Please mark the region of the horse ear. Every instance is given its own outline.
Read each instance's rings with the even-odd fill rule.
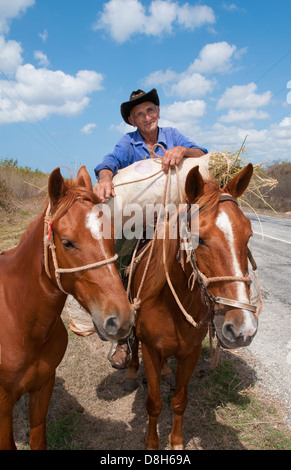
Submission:
[[[187,176],[185,186],[185,191],[188,202],[191,204],[195,203],[203,194],[204,188],[204,181],[199,171],[199,167],[198,165],[196,166],[190,170]]]
[[[78,184],[92,190],[92,183],[91,178],[85,166],[82,166],[79,170],[78,172],[77,179]]]
[[[239,197],[244,193],[248,186],[250,181],[253,174],[253,166],[250,162],[246,167],[241,170],[238,174],[227,183],[224,189],[224,191],[230,194],[235,198]]]
[[[65,183],[60,171],[60,168],[56,168],[50,175],[49,177],[48,186],[48,192],[52,205],[56,204],[65,191]]]

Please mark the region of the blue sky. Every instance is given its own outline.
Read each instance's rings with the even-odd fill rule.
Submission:
[[[73,170],[84,163],[95,180],[93,170],[106,153],[110,152],[123,133],[134,130],[123,122],[120,113],[120,104],[128,99],[132,90],[157,88],[161,102],[161,114],[160,125],[174,126],[197,143],[209,150],[221,151],[238,149],[246,136],[249,161],[256,163],[266,160],[291,160],[291,94],[291,35],[291,0],[209,0],[202,1],[160,0],[0,0],[0,158],[16,158],[19,164],[49,172],[58,166]]]

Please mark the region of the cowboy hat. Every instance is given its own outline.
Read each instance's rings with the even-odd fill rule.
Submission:
[[[160,100],[159,102],[159,97],[156,89],[152,89],[151,91],[147,93],[140,89],[131,93],[129,101],[125,102],[121,104],[121,114],[124,120],[127,124],[130,124],[128,118],[133,107],[147,101],[153,102],[155,105],[159,106]]]

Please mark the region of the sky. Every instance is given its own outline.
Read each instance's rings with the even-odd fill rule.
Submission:
[[[156,88],[159,92],[161,113],[159,125],[176,127],[186,136],[209,151],[236,151],[246,138],[247,159],[254,163],[291,160],[291,0],[187,0],[26,0],[0,0],[0,158],[17,160],[18,164],[49,173],[60,166],[65,176],[68,167],[74,173],[81,165],[85,164],[95,183],[94,168],[114,147],[123,134],[135,130],[123,122],[120,112],[121,103],[128,100],[132,91],[140,88],[146,91]]]

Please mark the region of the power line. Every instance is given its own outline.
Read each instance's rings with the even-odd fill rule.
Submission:
[[[283,60],[291,53],[291,49],[288,51],[276,62],[265,72],[255,81],[256,84],[263,78],[272,70]]]
[[[41,128],[43,130],[44,134],[40,131],[32,121],[31,124],[37,133],[51,145],[54,144],[55,146],[54,150],[57,150],[62,157],[69,157],[69,156],[52,136],[39,119],[35,114],[31,108],[29,108],[29,111]],[[25,101],[16,88],[14,84],[7,76],[4,71],[0,67],[0,71],[15,93],[24,104]],[[6,95],[10,102],[14,104],[15,108],[19,110],[20,114],[24,117],[24,121],[27,121],[27,115],[26,117],[19,107],[19,104],[8,94],[3,90],[1,91]],[[42,144],[35,139],[33,139],[37,142],[42,146]],[[25,133],[32,137],[26,130]],[[19,124],[18,122],[14,122],[17,124],[24,130]],[[47,135],[49,138],[48,140]]]

